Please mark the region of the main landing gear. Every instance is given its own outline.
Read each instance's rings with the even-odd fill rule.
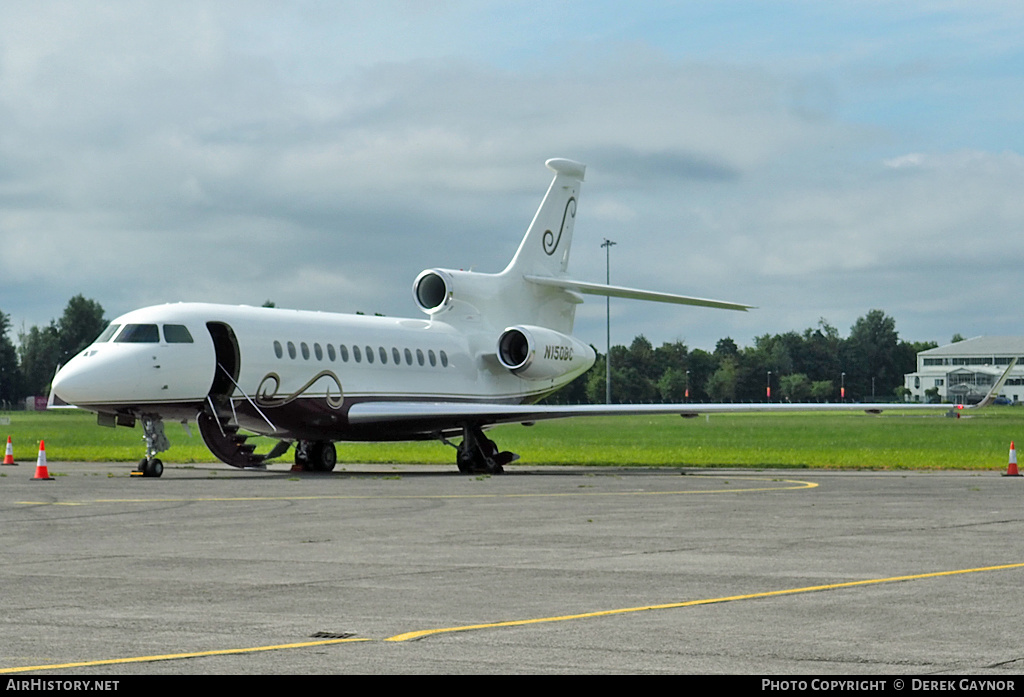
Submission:
[[[165,434],[163,420],[159,417],[144,415],[141,417],[146,445],[146,455],[139,463],[137,471],[144,477],[161,477],[164,468],[162,461],[155,456],[159,453],[170,449],[170,444]]]
[[[296,444],[295,457],[295,466],[305,471],[324,472],[333,471],[337,462],[337,455],[335,446],[332,442],[299,440]]]
[[[486,437],[478,424],[464,424],[463,429],[463,439],[459,445],[450,444],[457,449],[457,465],[460,472],[467,473],[476,473],[499,474],[504,472],[503,466],[520,458],[517,454],[507,451],[499,451],[495,443]]]

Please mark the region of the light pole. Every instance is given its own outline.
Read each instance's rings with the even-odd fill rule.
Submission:
[[[690,374],[690,370],[686,370],[685,373],[686,380],[685,384],[684,401],[688,403],[690,395],[689,384]]]
[[[845,372],[841,372],[841,401],[845,403]]]
[[[611,371],[610,348],[610,296],[606,296],[606,404],[611,404]],[[606,238],[600,246],[606,250],[606,284],[610,284],[610,247],[615,245],[616,243]]]
[[[767,373],[767,380],[766,393],[767,401],[770,402],[771,400],[771,377],[772,371],[768,370]]]

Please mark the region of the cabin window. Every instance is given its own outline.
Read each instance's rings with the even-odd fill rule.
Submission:
[[[164,324],[163,328],[165,341],[170,344],[173,343],[193,343],[193,338],[185,325]]]
[[[339,358],[343,362],[349,362],[350,348],[343,344],[336,345],[328,344],[324,345],[314,342],[311,349],[308,343],[300,342],[298,346],[289,340],[283,347],[282,342],[275,340],[272,347],[277,358],[282,359],[286,349],[290,359],[296,359],[299,353],[308,361],[313,354],[318,361],[323,361],[325,354],[332,363]],[[117,336],[116,341],[136,343],[155,342],[152,332],[157,331],[156,325],[125,325],[124,330],[118,335],[119,325],[110,325],[96,342],[103,340],[104,335]],[[422,349],[416,348],[415,353],[415,362],[422,367],[429,366],[447,368],[450,364],[449,356],[444,350]],[[383,366],[389,362],[389,353],[387,348],[380,346],[375,350],[370,346],[351,346],[351,354],[354,362],[361,363],[365,352],[366,361],[371,364],[379,360]],[[168,343],[193,343],[191,335],[183,325],[164,325],[164,335]],[[390,351],[390,359],[394,365],[401,366],[404,357],[405,365],[414,366],[414,351],[409,348],[400,349],[393,346]]]
[[[96,340],[94,343],[102,343],[107,342],[110,340],[120,327],[122,325],[116,324],[109,324],[106,328]]]
[[[115,342],[120,343],[159,343],[159,332],[156,324],[130,324],[125,326],[118,336]]]

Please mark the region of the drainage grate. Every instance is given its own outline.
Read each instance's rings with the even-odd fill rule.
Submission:
[[[347,632],[335,632],[319,631],[311,635],[311,638],[324,639],[347,639],[355,636],[355,633]]]

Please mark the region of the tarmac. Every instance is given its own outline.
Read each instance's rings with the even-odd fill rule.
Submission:
[[[125,463],[50,463],[51,481],[33,481],[34,462],[0,469],[0,672],[12,675],[265,674],[592,674],[936,675],[982,674],[1009,677],[1023,670],[1024,478],[1001,477],[997,463],[991,472],[847,472],[808,470],[631,469],[511,466],[504,476],[460,475],[454,467],[341,465],[333,474],[291,473],[284,464],[259,473],[215,465],[167,465],[161,479],[131,477]]]

